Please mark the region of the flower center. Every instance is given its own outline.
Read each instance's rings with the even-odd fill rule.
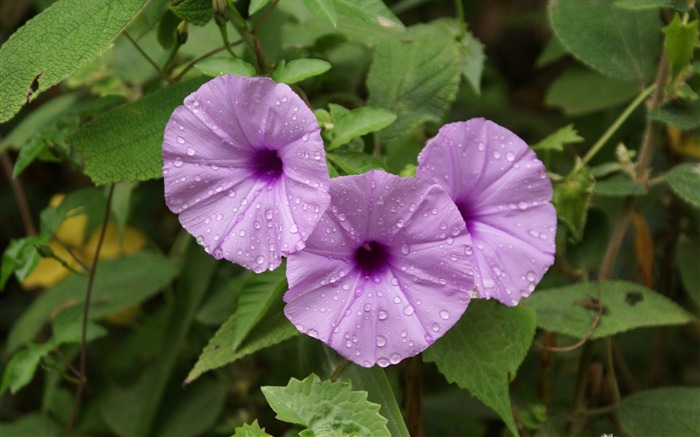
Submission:
[[[354,259],[356,267],[365,275],[373,275],[382,271],[387,267],[391,257],[386,247],[382,244],[376,241],[367,242],[355,250]]]
[[[473,223],[474,215],[471,210],[469,201],[457,201],[456,204],[460,213],[465,223],[468,231],[472,236],[474,232]]]
[[[283,174],[283,163],[277,152],[275,150],[264,149],[255,152],[252,158],[251,166],[256,176],[270,182],[276,181]]]

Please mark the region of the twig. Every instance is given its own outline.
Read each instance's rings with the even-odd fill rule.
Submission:
[[[425,433],[422,408],[422,375],[421,362],[419,358],[415,356],[404,361],[401,369],[404,381],[404,408],[408,430],[411,436],[416,437],[423,437]]]
[[[244,42],[240,39],[230,43],[228,46],[222,46],[212,50],[198,57],[193,60],[181,71],[174,77],[173,76],[172,82],[176,82],[182,79],[183,76],[200,61],[214,55],[215,54],[227,49],[227,47],[233,47],[238,45]]]
[[[256,34],[257,32],[265,21],[267,20],[278,4],[280,0],[274,0],[270,7],[268,9],[251,31],[252,34]]]
[[[335,368],[335,369],[331,375],[330,375],[329,379],[331,382],[335,382],[338,378],[340,375],[350,363],[351,362],[345,359]]]
[[[165,71],[162,70],[158,65],[140,46],[129,34],[127,31],[124,31],[124,35],[147,61],[157,72],[162,79],[167,82],[171,84],[171,80]]]
[[[11,186],[19,207],[21,219],[27,236],[33,236],[37,235],[37,231],[34,225],[23,188],[18,180],[12,177],[13,171],[13,165],[10,158],[6,152],[2,152],[0,155],[0,159],[4,171]]]
[[[104,217],[93,260],[89,273],[88,281],[83,311],[83,315],[81,339],[81,346],[79,362],[79,379],[72,411],[66,434],[71,437],[79,408],[83,389],[87,381],[86,376],[86,348],[87,328],[91,296],[100,253],[106,232],[111,210],[111,205],[115,184],[111,184],[108,193]]]

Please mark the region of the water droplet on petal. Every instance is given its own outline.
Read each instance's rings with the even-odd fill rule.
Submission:
[[[444,320],[445,320],[449,319],[450,315],[450,313],[446,310],[441,310],[439,313],[440,317]]]
[[[384,336],[378,335],[376,338],[376,345],[379,347],[384,347],[386,344],[386,339]]]
[[[174,162],[174,166],[179,168],[180,167],[183,165],[183,162],[181,158],[177,157]]]
[[[381,311],[378,311],[378,319],[381,320],[385,320],[388,318],[388,314],[387,311],[383,310],[379,310]]]

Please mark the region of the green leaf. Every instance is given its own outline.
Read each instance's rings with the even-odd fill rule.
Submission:
[[[507,307],[493,301],[472,300],[467,310],[454,327],[450,330],[423,354],[425,360],[435,362],[439,370],[448,380],[467,390],[497,412],[512,433],[518,435],[516,424],[511,411],[508,384],[517,371],[528,351],[535,332],[535,312],[522,306],[514,307]]]
[[[0,151],[20,148],[38,133],[50,126],[76,103],[78,99],[78,93],[72,93],[55,97],[35,109],[20,121],[4,139],[0,145]]]
[[[533,150],[538,151],[550,150],[559,151],[563,151],[563,145],[583,142],[585,138],[579,136],[573,124],[568,125],[559,129],[536,144],[531,146]]]
[[[267,386],[260,388],[271,407],[277,414],[278,419],[287,422],[301,425],[312,431],[311,435],[338,436],[352,435],[357,436],[369,436],[390,435],[386,425],[387,420],[379,414],[380,406],[367,400],[367,391],[353,391],[350,384],[346,382],[338,382],[320,381],[318,377],[312,374],[302,381],[292,378],[286,387],[277,387]]]
[[[271,346],[293,337],[299,333],[295,327],[285,317],[282,310],[283,305],[281,299],[257,325],[246,340],[234,351],[232,346],[236,333],[237,318],[241,315],[235,313],[222,325],[203,350],[196,363],[185,380],[185,384],[191,383],[205,372],[228,364],[253,353]]]
[[[594,187],[594,194],[598,196],[613,197],[640,196],[645,195],[647,192],[646,188],[630,179],[626,174],[619,174],[603,180],[597,180]]]
[[[81,343],[82,339],[83,313],[83,307],[74,306],[59,312],[52,321],[53,341],[55,345],[70,343]],[[90,342],[96,339],[107,335],[107,330],[103,327],[97,324],[92,321],[88,320],[86,335],[86,342]]]
[[[171,261],[160,255],[145,253],[138,253],[131,256],[115,260],[101,261],[97,269],[92,294],[90,316],[92,320],[99,320],[151,297],[171,281],[177,272],[177,266]],[[14,324],[7,338],[6,352],[11,353],[20,346],[29,342],[38,334],[43,325],[57,308],[65,308],[71,305],[80,305],[84,302],[88,279],[86,276],[73,274],[38,296]]]
[[[170,8],[176,15],[182,19],[186,19],[190,23],[198,26],[202,26],[208,23],[213,17],[212,0],[185,0]]]
[[[542,68],[555,62],[567,55],[566,49],[556,37],[552,37],[544,48],[540,53],[537,58],[535,64],[537,68]]]
[[[12,174],[12,178],[16,179],[20,176],[24,169],[37,159],[42,153],[47,150],[47,146],[41,137],[35,137],[34,140],[27,143],[20,149]]]
[[[673,325],[687,323],[693,320],[693,316],[669,299],[639,284],[623,281],[607,281],[602,283],[592,282],[558,288],[539,290],[524,301],[527,306],[535,308],[537,312],[537,323],[539,327],[582,339],[588,332],[597,310],[590,307],[591,299],[598,297],[598,286],[601,286],[602,304],[605,308],[598,325],[592,334],[591,339],[601,338],[641,327]]]
[[[341,374],[350,379],[352,385],[355,390],[363,390],[368,392],[367,400],[376,403],[380,405],[380,414],[387,419],[387,427],[391,436],[396,437],[411,437],[405,423],[400,409],[384,369],[378,366],[374,366],[370,368],[364,368],[354,364],[350,363]]]
[[[668,184],[679,197],[696,208],[700,208],[700,164],[685,163],[674,167],[668,175],[667,180]]]
[[[582,238],[591,198],[594,191],[595,181],[591,173],[590,168],[584,166],[577,172],[573,175],[568,177],[562,181],[554,183],[554,191],[552,201],[556,209],[558,219],[562,221],[567,228],[571,233],[574,241],[578,241]]]
[[[23,437],[32,436],[59,437],[65,434],[65,427],[60,425],[51,418],[39,413],[30,413],[22,416],[12,423],[2,422],[2,437]]]
[[[168,414],[158,428],[157,436],[164,437],[176,436],[181,437],[199,436],[207,434],[208,430],[214,425],[224,407],[227,389],[225,385],[217,383],[210,379],[204,378],[198,382],[187,387],[187,391],[175,402],[168,398],[167,403]]]
[[[150,94],[136,101],[123,105],[97,117],[82,127],[76,134],[69,138],[82,152],[85,163],[85,172],[98,185],[113,182],[127,182],[152,179],[161,176],[162,166],[162,140],[165,126],[175,107],[182,104],[185,97],[197,89],[203,82],[202,78],[198,78],[176,84]]]
[[[466,31],[463,38],[460,42],[461,54],[462,74],[476,94],[480,95],[481,78],[486,58],[483,44],[468,31]]]
[[[583,62],[604,74],[623,80],[633,82],[644,82],[652,76],[660,48],[659,31],[660,21],[656,10],[630,10],[618,8],[612,0],[600,0],[593,2],[571,1],[549,2],[549,13],[550,23],[557,37],[570,52]]]
[[[575,68],[567,71],[556,79],[547,91],[544,102],[549,106],[562,108],[569,116],[578,116],[610,108],[629,101],[639,93],[638,87],[634,84],[607,77],[589,70],[579,68]]]
[[[648,111],[648,119],[660,121],[664,123],[673,125],[683,130],[691,130],[700,126],[700,99],[695,100],[677,99],[666,103],[659,108]]]
[[[247,77],[252,77],[256,75],[256,71],[255,67],[239,58],[223,57],[212,57],[210,58],[206,58],[195,64],[195,68],[207,75],[213,77],[230,74],[233,75]]]
[[[257,419],[250,424],[244,424],[240,427],[236,427],[233,437],[272,437],[271,435],[266,433],[264,428],[260,428]]]
[[[55,347],[51,341],[40,345],[29,343],[26,348],[15,354],[5,368],[3,375],[2,385],[0,388],[0,394],[4,394],[7,389],[14,394],[26,385],[30,383],[41,360],[45,356]]]
[[[425,122],[441,123],[456,95],[462,70],[459,44],[451,36],[448,29],[438,24],[413,27],[405,39],[384,39],[376,46],[367,79],[367,86],[370,96],[368,106],[386,108],[397,114],[397,121],[381,132],[380,138],[386,143],[398,140]]]
[[[238,315],[235,322],[231,348],[235,352],[253,329],[268,312],[272,306],[274,302],[280,300],[283,292],[287,290],[286,275],[285,277],[284,268],[276,268],[278,269],[260,274],[247,273],[247,279],[239,293],[238,304],[236,311]]]
[[[653,9],[666,8],[671,8],[683,12],[687,11],[691,8],[686,0],[619,0],[614,4],[618,7],[633,10]]]
[[[323,60],[317,59],[305,58],[303,59],[296,59],[292,60],[287,63],[283,60],[278,66],[272,74],[272,78],[276,81],[281,83],[292,84],[317,75],[323,74],[331,68],[331,64]]]
[[[117,388],[113,389],[100,401],[100,409],[105,419],[117,434],[125,435],[144,436],[155,435],[154,426],[161,412],[171,407],[170,397],[166,397],[166,391],[179,362],[186,339],[191,330],[195,315],[209,287],[215,269],[219,263],[199,246],[194,243],[194,239],[189,238],[182,263],[182,272],[176,287],[171,309],[167,314],[167,320],[164,330],[166,334],[163,341],[150,346],[158,349],[150,367],[139,372],[141,376],[136,384],[127,389]],[[158,271],[157,265],[146,266],[153,274]]]
[[[327,153],[328,160],[349,175],[361,174],[374,169],[381,169],[388,170],[388,168],[384,162],[378,158],[368,154],[359,152],[333,152],[331,153]]]
[[[619,409],[615,412],[623,428],[632,436],[638,437],[669,436],[695,436],[700,435],[700,388],[694,387],[664,387],[640,392],[623,399]]]
[[[344,19],[340,21],[341,25],[346,23],[348,18],[356,18],[365,22],[387,28],[391,28],[404,29],[404,25],[400,20],[386,5],[382,0],[334,0],[338,15],[342,15]]]
[[[260,10],[268,4],[269,4],[271,0],[251,0],[249,7],[248,12],[249,15],[253,15],[255,13]]]
[[[688,67],[693,58],[693,52],[696,47],[700,46],[698,39],[699,34],[698,25],[699,21],[697,19],[691,22],[687,23],[682,22],[678,13],[676,13],[672,21],[662,29],[665,35],[664,44],[665,51],[672,68],[672,74],[674,78],[682,71]]]
[[[303,0],[304,3],[308,10],[317,17],[329,22],[333,27],[337,27],[337,21],[336,0]]]
[[[397,117],[395,113],[386,109],[369,107],[363,107],[354,109],[333,120],[334,125],[333,130],[334,136],[327,150],[332,150],[340,146],[348,143],[353,139],[383,129],[393,123]]]
[[[700,309],[700,269],[697,268],[697,263],[700,258],[700,245],[696,241],[692,241],[686,237],[681,237],[678,242],[675,259],[683,285],[687,294]]]
[[[145,0],[106,0],[98,2],[91,0],[60,0],[29,21],[14,33],[0,49],[0,101],[4,102],[0,108],[0,123],[10,120],[21,108],[24,104],[35,99],[39,94],[56,84],[96,58],[111,46],[111,42],[122,30],[133,16],[137,14]]]
[[[4,252],[2,256],[2,263],[0,269],[0,290],[4,290],[6,282],[13,273],[19,281],[22,281],[31,274],[41,258],[41,256],[35,247],[38,244],[47,244],[48,238],[41,236],[34,236],[32,237],[27,237],[17,240],[11,240]]]

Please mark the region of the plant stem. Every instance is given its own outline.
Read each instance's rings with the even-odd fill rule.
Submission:
[[[27,236],[33,236],[37,235],[37,231],[34,225],[26,197],[23,188],[18,180],[12,177],[13,171],[13,164],[8,154],[3,151],[0,155],[0,160],[4,171],[17,201],[20,212],[21,219]]]
[[[140,46],[137,41],[132,38],[127,31],[124,31],[124,35],[139,52],[147,61],[157,72],[162,79],[168,83],[171,83],[171,80],[167,74],[158,65]]]
[[[574,174],[590,161],[602,148],[606,144],[609,139],[640,104],[657,88],[657,84],[653,84],[648,87],[632,102],[628,106],[615,121],[603,134],[593,146],[589,150],[573,171],[572,174]]]
[[[85,300],[83,308],[83,314],[81,338],[81,346],[79,362],[79,381],[76,390],[75,398],[66,434],[68,436],[72,435],[75,422],[80,405],[81,398],[84,387],[87,381],[86,374],[86,349],[87,327],[92,290],[94,285],[94,280],[97,269],[99,257],[109,221],[111,209],[111,205],[115,184],[111,184],[108,193],[103,221],[89,274]]]
[[[406,422],[410,435],[414,437],[424,437],[425,431],[421,403],[422,381],[421,359],[415,356],[404,361],[402,369],[404,384],[404,409],[406,418]]]
[[[226,26],[226,22],[218,22],[217,20],[217,25],[220,31],[224,45],[224,46],[228,52],[233,58],[237,58],[230,45],[230,43],[228,39],[228,34]]]
[[[256,56],[257,61],[260,72],[267,73],[269,64],[261,48],[260,43],[256,36],[250,31],[246,22],[233,4],[231,0],[225,0],[230,13],[230,20],[244,41]]]
[[[229,43],[228,46],[222,46],[212,50],[198,57],[193,60],[181,71],[174,77],[173,76],[172,82],[176,82],[182,79],[187,72],[196,65],[196,63],[213,55],[227,49],[227,47],[233,47],[242,43],[243,41],[240,39]]]
[[[279,2],[279,0],[274,0],[272,4],[261,18],[256,24],[252,30],[251,32],[252,34],[256,34],[257,32],[277,6]]]

